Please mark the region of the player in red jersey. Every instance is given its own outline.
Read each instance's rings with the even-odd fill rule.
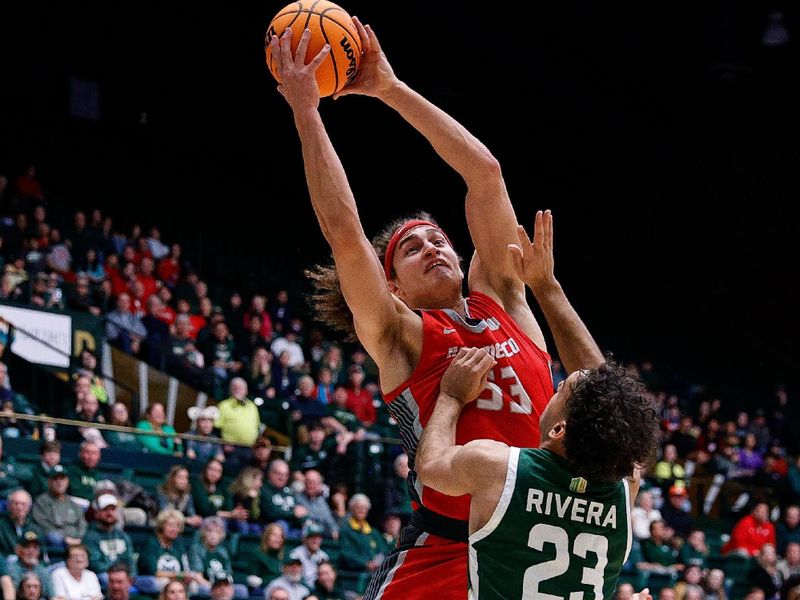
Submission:
[[[313,206],[323,233],[332,248],[335,268],[315,270],[318,314],[332,324],[353,331],[380,368],[380,384],[391,412],[399,425],[412,470],[410,478],[416,509],[410,524],[403,530],[398,546],[375,573],[364,598],[386,600],[420,598],[464,600],[468,589],[467,565],[468,497],[451,498],[417,485],[412,466],[419,437],[437,398],[441,376],[460,347],[485,347],[497,361],[484,394],[460,416],[456,443],[463,444],[475,438],[490,438],[517,446],[535,446],[539,442],[538,417],[554,392],[544,336],[525,299],[525,283],[529,285],[549,324],[562,361],[568,371],[598,366],[605,360],[553,275],[551,214],[537,212],[533,244],[517,222],[498,163],[485,146],[456,121],[397,79],[372,30],[354,18],[365,48],[359,77],[338,95],[353,93],[375,97],[394,109],[429,141],[438,155],[461,175],[467,186],[466,215],[475,251],[468,270],[469,297],[462,296],[463,272],[459,258],[445,233],[428,217],[394,222],[371,243],[364,234],[346,175],[318,113],[319,97],[314,72],[327,54],[326,48],[304,65],[310,33],[304,32],[294,57],[291,51],[291,29],[271,41],[281,83],[278,89],[290,105],[302,146],[306,176]]]

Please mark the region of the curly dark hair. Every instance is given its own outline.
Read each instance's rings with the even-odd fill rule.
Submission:
[[[317,265],[305,271],[306,276],[311,279],[314,289],[308,299],[317,320],[331,328],[335,332],[344,334],[346,341],[357,342],[352,313],[346,303],[342,293],[339,278],[335,265],[332,260],[328,265]],[[394,232],[406,222],[412,220],[426,220],[436,224],[435,220],[426,212],[419,212],[410,216],[396,219],[387,224],[377,235],[372,238],[371,243],[377,254],[382,266],[389,242]]]
[[[605,363],[590,371],[575,384],[565,404],[566,415],[566,432],[564,438],[567,458],[577,467],[578,472],[589,480],[612,481],[631,475],[635,467],[649,464],[654,458],[659,439],[659,421],[651,400],[646,396],[644,383],[608,358]]]

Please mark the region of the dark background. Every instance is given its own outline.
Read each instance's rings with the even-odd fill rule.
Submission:
[[[520,221],[530,225],[536,209],[551,208],[556,216],[556,274],[602,345],[624,359],[651,359],[726,397],[763,405],[782,381],[792,390],[797,359],[796,212],[799,184],[798,24],[788,2],[709,1],[701,3],[495,2],[472,8],[462,3],[349,1],[342,6],[373,25],[398,75],[470,128],[499,157]],[[29,161],[37,164],[44,187],[77,208],[99,207],[113,215],[119,227],[160,225],[165,240],[179,239],[207,279],[221,289],[304,291],[301,270],[328,255],[308,202],[298,142],[289,110],[264,65],[262,44],[267,23],[284,3],[86,1],[77,3],[13,2],[0,6],[0,171],[14,177]],[[375,99],[322,100],[321,111],[348,172],[368,235],[391,218],[421,208],[434,213],[466,256],[470,247],[462,211],[464,187],[419,135]],[[762,41],[771,11],[781,11],[790,40],[772,47]],[[86,98],[96,98],[97,109],[80,118]]]

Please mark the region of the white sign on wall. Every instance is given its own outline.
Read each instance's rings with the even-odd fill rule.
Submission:
[[[70,367],[70,360],[72,345],[72,333],[71,316],[15,307],[0,304],[0,316],[11,323],[15,328],[13,341],[10,348],[12,352],[24,359],[37,364],[66,368]],[[42,343],[35,338],[47,343]]]

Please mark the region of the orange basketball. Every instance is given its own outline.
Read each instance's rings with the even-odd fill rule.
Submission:
[[[349,14],[338,5],[327,0],[299,0],[288,5],[277,13],[269,25],[265,40],[266,62],[272,75],[280,82],[275,69],[275,63],[270,46],[272,36],[280,36],[288,26],[292,28],[292,51],[294,55],[303,32],[307,27],[312,32],[305,60],[306,65],[328,42],[331,47],[330,53],[317,70],[316,77],[321,97],[330,96],[354,80],[357,74],[360,63],[362,49],[361,40]]]

